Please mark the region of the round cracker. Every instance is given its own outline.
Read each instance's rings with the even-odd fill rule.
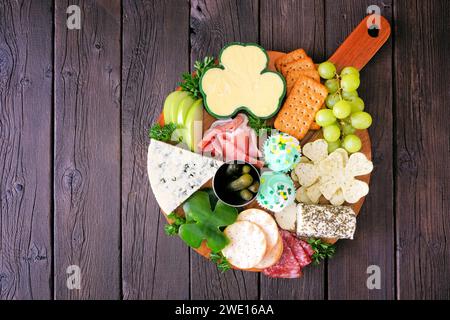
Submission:
[[[267,244],[266,237],[262,229],[257,225],[248,221],[240,221],[228,226],[224,231],[224,233],[228,238],[230,242],[222,251],[222,253],[229,262],[234,266],[241,269],[251,269],[263,259],[267,249]]]
[[[259,226],[263,231],[266,236],[267,244],[267,250],[269,251],[276,245],[279,240],[280,236],[278,231],[278,227],[276,222],[272,215],[263,210],[257,209],[248,209],[241,212],[237,217],[237,221],[248,221],[253,223]]]
[[[274,265],[279,261],[283,252],[283,242],[281,237],[279,237],[279,239],[275,246],[269,251],[268,251],[264,257],[258,264],[254,266],[254,268],[259,269],[265,269]]]

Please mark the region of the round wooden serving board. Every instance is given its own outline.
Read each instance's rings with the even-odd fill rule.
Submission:
[[[361,22],[347,38],[334,54],[328,59],[336,65],[338,71],[346,66],[353,66],[361,70],[386,41],[390,34],[390,26],[386,19],[381,16],[381,28],[378,37],[374,38],[369,35],[367,29],[367,21],[370,16],[362,20]],[[360,151],[370,160],[372,159],[370,135],[367,130],[357,130],[356,133],[362,141],[362,148]],[[322,130],[314,131],[310,130],[303,140],[300,141],[302,146],[308,142],[322,138]],[[274,64],[275,60],[286,53],[275,51],[267,51],[269,58],[268,68],[273,71],[276,71]],[[217,120],[204,110],[203,113],[203,132],[209,129],[212,123]],[[200,248],[193,249],[203,256],[209,257],[210,251],[204,241]],[[355,213],[358,215],[364,202],[365,196],[356,203],[351,206]],[[264,209],[259,206],[255,200],[252,203],[242,209],[257,208]],[[357,178],[369,184],[371,174],[359,177]],[[211,188],[211,180],[201,188]],[[180,214],[185,214],[180,206],[176,211]],[[320,203],[325,204],[330,203],[322,197]],[[337,239],[325,239],[329,242],[334,243]],[[251,269],[245,271],[262,271],[257,269]],[[274,118],[268,120],[269,123],[273,122]],[[166,213],[162,212],[167,217]]]

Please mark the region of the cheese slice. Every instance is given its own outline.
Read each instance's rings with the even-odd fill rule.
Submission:
[[[223,162],[218,160],[203,156],[157,140],[152,140],[149,145],[147,163],[148,173],[150,184],[156,199],[161,208],[165,213],[169,214],[179,206],[213,177]]]

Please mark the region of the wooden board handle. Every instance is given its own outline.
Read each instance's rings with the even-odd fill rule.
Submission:
[[[380,20],[381,28],[379,28],[377,37],[373,37],[369,34],[369,30],[367,24],[368,19],[373,19],[373,16],[366,16],[360,23],[344,41],[336,51],[328,60],[335,64],[338,71],[347,66],[353,66],[359,70],[361,70],[370,60],[389,38],[391,31],[390,23],[382,16],[380,16]]]

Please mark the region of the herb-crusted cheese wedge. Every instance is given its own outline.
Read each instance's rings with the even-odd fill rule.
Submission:
[[[350,207],[346,206],[320,205],[309,205],[300,203],[297,208],[297,234],[302,237],[325,238],[352,239],[356,228],[356,216],[354,212]]]
[[[173,211],[193,194],[201,188],[201,186],[214,176],[219,167],[223,162],[200,155],[157,140],[151,140],[148,152],[147,166],[151,186],[156,199],[161,208],[165,213],[169,213]]]
[[[258,118],[266,119],[274,116],[279,109],[283,98],[285,94],[285,79],[278,73],[267,70],[269,60],[266,51],[261,47],[255,44],[232,43],[223,48],[219,56],[219,66],[208,69],[202,76],[200,82],[200,90],[203,96],[205,107],[210,114],[218,118],[226,118],[231,116],[243,109]]]

